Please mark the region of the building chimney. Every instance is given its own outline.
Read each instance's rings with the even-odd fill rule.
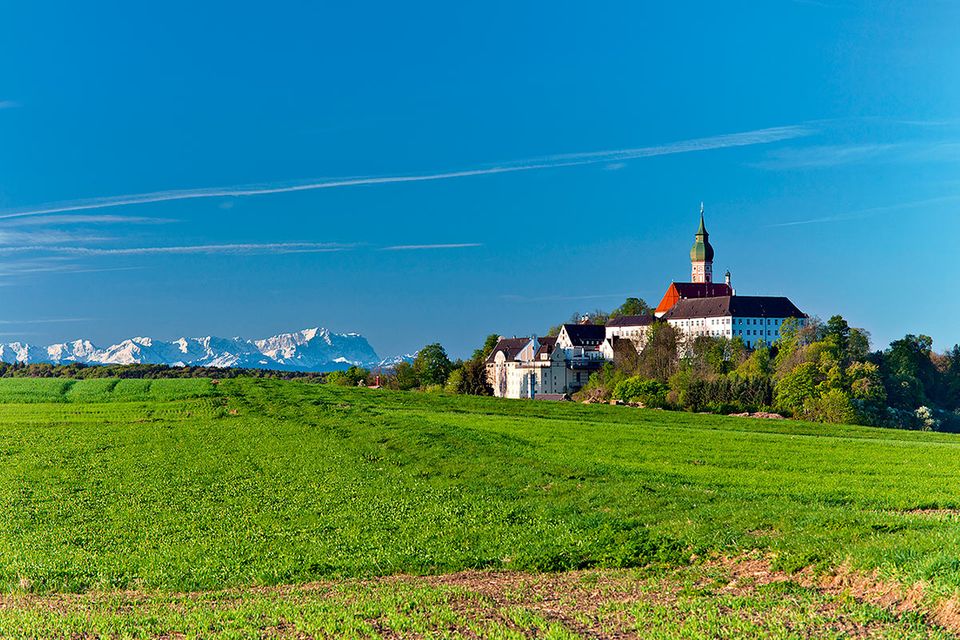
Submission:
[[[729,270],[727,270],[725,274],[725,283],[729,288],[731,285],[731,274]]]

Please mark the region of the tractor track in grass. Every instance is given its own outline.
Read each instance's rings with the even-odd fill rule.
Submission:
[[[537,574],[502,571],[465,571],[450,574],[322,581],[298,585],[264,586],[184,593],[125,591],[43,595],[19,594],[0,595],[0,636],[19,637],[7,632],[25,620],[34,625],[24,637],[140,637],[144,638],[239,637],[309,638],[540,637],[599,639],[731,637],[948,638],[960,630],[955,599],[934,603],[924,595],[923,585],[903,586],[845,567],[821,575],[808,570],[790,574],[773,569],[769,561],[757,555],[711,559],[688,567],[577,571]]]

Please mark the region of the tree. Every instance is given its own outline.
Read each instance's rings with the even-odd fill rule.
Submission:
[[[904,338],[894,341],[884,353],[882,369],[889,399],[893,405],[903,409],[912,410],[927,402],[930,395],[935,393],[937,378],[937,372],[932,360],[932,337],[908,334]]]
[[[960,345],[955,345],[952,349],[945,354],[946,366],[943,374],[944,382],[944,395],[946,399],[944,408],[948,410],[955,410],[960,409]]]
[[[647,342],[640,354],[639,373],[645,377],[665,381],[676,371],[678,362],[678,337],[676,329],[666,323],[655,323],[650,327]]]
[[[737,367],[736,374],[741,377],[751,379],[769,378],[772,374],[773,370],[773,362],[769,348],[765,346],[760,346],[751,352],[749,356]]]
[[[653,313],[653,310],[643,299],[634,297],[628,297],[623,304],[609,314],[610,319],[623,316],[640,315],[649,315]]]
[[[402,390],[410,390],[419,386],[419,380],[412,364],[404,361],[397,364],[394,368],[394,374],[393,378],[397,389]]]
[[[474,351],[471,359],[482,362],[486,360],[487,358],[493,351],[499,341],[499,334],[489,334],[486,338],[482,347]]]
[[[421,386],[444,385],[452,369],[452,364],[443,347],[438,343],[432,343],[422,348],[418,353],[413,362],[413,369]]]
[[[852,424],[856,419],[857,415],[849,396],[843,391],[839,389],[831,389],[820,396],[808,398],[804,404],[804,417],[811,420],[842,424]]]
[[[818,366],[810,361],[799,365],[777,383],[775,391],[775,402],[777,407],[794,415],[801,414],[805,402],[809,399],[815,397],[818,380]]]
[[[342,386],[356,386],[365,383],[370,374],[369,370],[354,365],[343,371],[334,371],[327,374],[326,381],[330,384],[334,384]]]
[[[472,359],[463,363],[461,367],[453,371],[448,380],[448,389],[459,394],[488,396],[493,394],[493,390],[488,381],[486,369],[483,360]]]
[[[840,315],[834,315],[827,321],[825,332],[826,332],[825,339],[831,346],[836,359],[845,365],[848,353],[850,334],[850,327],[846,320]]]
[[[615,387],[612,394],[614,398],[627,402],[638,402],[647,407],[665,407],[669,387],[662,381],[646,379],[640,376],[636,376],[620,381]]]

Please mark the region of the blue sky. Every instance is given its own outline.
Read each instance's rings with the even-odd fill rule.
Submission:
[[[806,312],[826,317],[838,312],[872,333],[876,347],[909,332],[931,334],[940,350],[960,341],[955,239],[960,233],[960,5],[948,2],[900,3],[813,0],[763,3],[483,3],[185,3],[3,3],[0,13],[0,339],[43,343],[86,337],[105,345],[129,336],[236,335],[255,337],[317,325],[365,334],[383,357],[439,340],[455,355],[466,355],[488,333],[539,333],[578,310],[613,307],[629,294],[656,303],[670,281],[689,278],[688,252],[702,199],[716,254],[715,272],[730,269],[739,294],[787,294]]]

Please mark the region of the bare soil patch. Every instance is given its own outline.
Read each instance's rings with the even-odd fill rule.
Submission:
[[[898,613],[910,612],[922,614],[932,633],[945,630],[960,632],[960,604],[954,599],[930,606],[921,583],[907,587],[844,566],[825,576],[807,570],[792,574],[772,569],[769,561],[757,555],[713,559],[695,566],[678,569],[591,570],[541,574],[513,572],[468,571],[436,576],[395,576],[363,580],[327,581],[304,584],[174,594],[131,591],[78,594],[0,596],[0,610],[40,610],[57,619],[97,609],[134,617],[142,607],[179,612],[203,610],[209,614],[230,616],[252,597],[287,603],[330,602],[346,608],[372,596],[382,609],[365,607],[366,620],[378,638],[411,638],[436,635],[469,638],[485,638],[484,630],[508,630],[519,637],[542,638],[544,623],[562,628],[576,637],[592,639],[646,638],[663,617],[679,625],[713,614],[735,627],[740,621],[761,630],[785,624],[798,637],[840,636],[855,638],[900,637],[889,621],[857,617],[846,605],[850,598]],[[400,593],[411,603],[423,590],[436,596],[410,606],[428,613],[440,609],[446,613],[427,634],[393,626],[397,618],[390,595]],[[258,629],[259,638],[313,638],[291,621],[280,619]],[[772,598],[763,594],[764,588],[781,583],[784,595]],[[153,637],[184,637],[178,628]],[[96,637],[97,633],[80,633],[75,637]],[[802,622],[797,622],[796,611],[802,611]]]

